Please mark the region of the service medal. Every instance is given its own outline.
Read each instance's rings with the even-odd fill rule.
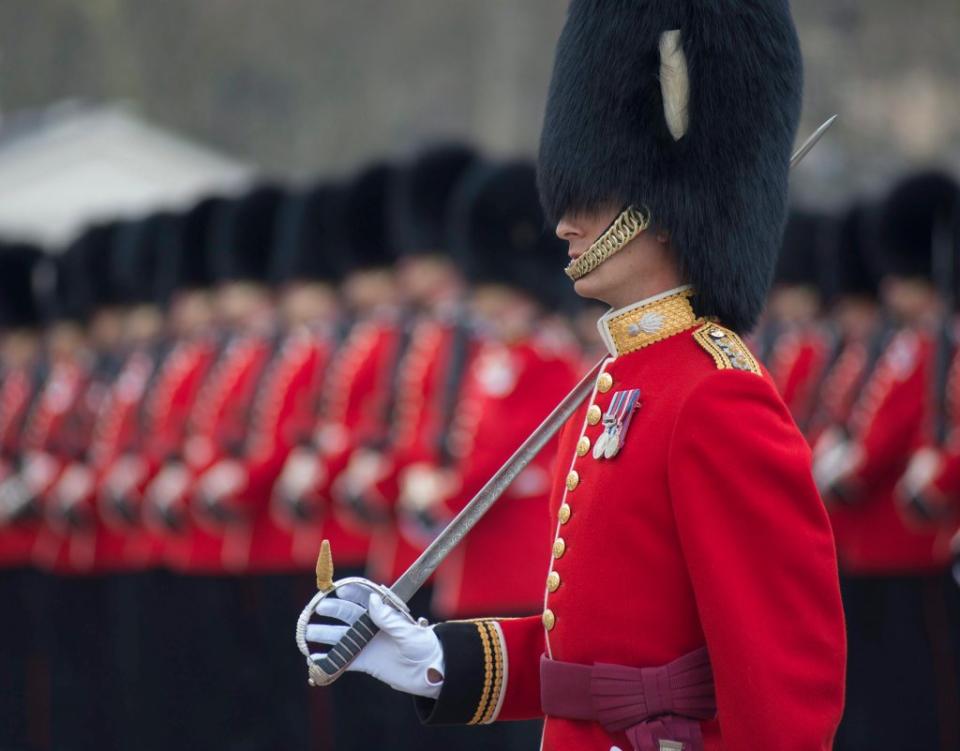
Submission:
[[[641,393],[640,389],[614,392],[609,408],[603,418],[604,431],[598,439],[594,447],[593,455],[595,459],[613,459],[618,455],[624,443],[627,431],[632,420],[634,411],[640,406],[639,400]]]

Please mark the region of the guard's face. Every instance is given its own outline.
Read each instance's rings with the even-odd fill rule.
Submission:
[[[617,309],[658,293],[681,285],[681,276],[667,236],[651,229],[641,233],[621,250],[575,283],[575,290],[579,296],[600,300]],[[575,260],[585,253],[619,215],[619,209],[611,208],[587,214],[565,216],[558,224],[556,234],[569,245],[568,253],[571,260]]]

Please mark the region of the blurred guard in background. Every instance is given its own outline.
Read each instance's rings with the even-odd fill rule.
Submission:
[[[210,238],[218,213],[224,210],[227,201],[213,197],[204,199],[174,220],[169,247],[161,257],[157,277],[158,294],[166,300],[166,333],[172,344],[143,404],[143,422],[138,445],[117,460],[103,490],[112,497],[124,496],[126,505],[137,510],[152,551],[149,558],[159,565],[173,568],[154,571],[155,586],[144,604],[143,643],[148,644],[153,663],[166,666],[163,671],[154,671],[148,683],[155,688],[144,697],[144,708],[148,715],[145,736],[140,738],[143,749],[160,751],[202,742],[215,743],[218,729],[214,711],[207,710],[207,700],[217,707],[216,697],[208,697],[207,661],[211,659],[210,644],[202,638],[215,626],[194,622],[194,607],[203,607],[206,582],[201,578],[183,576],[191,529],[183,505],[161,505],[145,491],[167,461],[179,460],[187,433],[188,422],[204,381],[219,354],[222,340],[214,326]]]
[[[794,209],[789,216],[771,290],[768,298],[765,326],[759,340],[763,349],[759,355],[768,368],[776,386],[801,430],[805,430],[812,414],[817,387],[830,358],[832,343],[820,323],[822,300],[824,248],[829,230],[827,217],[808,210]]]
[[[52,648],[51,745],[57,749],[119,748],[123,745],[122,729],[114,716],[123,705],[119,684],[109,668],[116,665],[110,627],[110,586],[106,575],[109,550],[101,517],[89,501],[90,475],[85,469],[97,416],[113,384],[121,359],[124,295],[113,265],[118,225],[98,225],[85,232],[59,259],[59,291],[78,300],[85,328],[79,331],[71,321],[58,320],[49,331],[53,370],[27,430],[27,440],[36,445],[50,470],[40,497],[46,524],[35,549],[37,562],[54,574],[53,604],[56,614],[69,613],[70,618],[51,617]]]
[[[845,210],[837,223],[828,256],[828,316],[837,343],[831,360],[820,382],[811,419],[805,432],[816,456],[846,439],[842,432],[861,388],[876,364],[889,336],[889,327],[885,325],[879,302],[877,262],[870,250],[875,244],[868,235],[865,204],[855,203]]]
[[[242,613],[253,623],[255,604],[246,581],[238,576],[248,570],[254,518],[232,493],[242,479],[232,465],[221,471],[213,471],[221,460],[241,454],[256,395],[278,344],[272,294],[267,282],[271,251],[284,192],[271,184],[260,184],[215,214],[207,245],[217,286],[213,297],[217,316],[227,338],[219,358],[206,377],[190,413],[181,456],[167,460],[146,491],[153,505],[183,518],[189,529],[174,565],[193,578],[190,622],[193,638],[200,642],[205,670],[192,674],[195,722],[203,731],[204,744],[238,743],[263,731],[258,709],[264,687],[258,683],[258,645],[252,629],[249,642],[233,641],[234,632],[222,626],[231,613]],[[235,660],[237,654],[250,654],[249,660]]]
[[[465,311],[466,285],[451,253],[446,235],[446,221],[454,188],[477,157],[473,150],[460,144],[441,144],[421,151],[397,168],[389,189],[389,232],[398,252],[398,283],[405,310],[402,336],[406,340],[398,347],[380,425],[368,425],[350,459],[342,481],[333,489],[342,511],[355,517],[355,524],[368,526],[372,533],[366,571],[389,582],[401,574],[422,550],[422,540],[412,541],[398,531],[397,502],[401,478],[414,463],[437,456],[458,398],[473,334]],[[432,732],[423,728],[410,711],[409,700],[378,684],[366,685],[365,701],[373,701],[379,708],[378,721],[351,728],[348,748],[362,749],[380,747],[422,749],[460,747],[465,740],[460,732]],[[428,584],[410,604],[416,613],[428,614],[432,589]]]
[[[950,627],[945,605],[949,548],[943,532],[905,513],[895,490],[913,452],[920,447],[933,412],[931,389],[935,360],[935,343],[943,304],[932,277],[932,251],[939,226],[951,220],[958,194],[954,180],[938,172],[913,175],[897,185],[883,204],[881,218],[882,298],[897,327],[860,393],[845,427],[849,440],[830,453],[819,455],[815,471],[825,501],[831,508],[841,567],[845,574],[845,603],[850,640],[850,655],[846,715],[837,741],[840,749],[956,748],[958,718],[955,681],[947,655],[959,631]]]
[[[42,579],[30,566],[39,523],[37,508],[27,503],[19,477],[24,429],[44,379],[41,331],[42,315],[38,296],[44,262],[40,249],[25,245],[0,245],[0,600],[3,604],[3,615],[0,619],[0,749],[31,749],[36,747],[45,717],[41,711],[43,684],[36,678],[43,673],[43,621],[38,621],[48,604],[42,600]]]

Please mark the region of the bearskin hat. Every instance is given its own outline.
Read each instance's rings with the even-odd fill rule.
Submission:
[[[229,203],[223,212],[218,212],[212,234],[212,265],[215,278],[218,282],[241,281],[263,283],[268,281],[270,264],[282,206],[285,198],[285,191],[277,185],[265,183],[256,186],[238,199]]]
[[[229,202],[223,197],[211,196],[203,199],[175,218],[172,228],[169,249],[161,255],[157,279],[157,293],[162,299],[178,290],[201,290],[210,288],[214,282],[213,259],[213,234],[220,215],[226,211]]]
[[[341,188],[329,182],[321,182],[287,198],[281,213],[275,251],[270,270],[271,279],[276,285],[295,280],[309,280],[335,282],[342,277],[346,264],[343,248],[338,252],[334,245],[335,220],[342,192]]]
[[[45,256],[40,249],[28,244],[16,243],[0,247],[0,328],[32,328],[40,325],[41,319],[40,301],[37,293],[38,273]]]
[[[876,261],[870,254],[872,244],[868,217],[869,211],[863,203],[854,203],[844,210],[837,224],[831,257],[831,282],[830,291],[832,297],[860,297],[874,299],[878,298],[879,277],[876,266]]]
[[[159,281],[169,282],[168,278],[161,273],[161,258],[170,251],[174,226],[174,216],[164,211],[123,224],[118,232],[115,254],[115,275],[124,295],[124,301],[130,304],[161,304],[169,298],[170,293]]]
[[[762,309],[778,253],[786,212],[789,162],[802,100],[802,62],[798,39],[787,0],[572,0],[556,54],[540,146],[539,182],[546,213],[552,222],[567,214],[630,206],[650,212],[653,226],[669,231],[684,276],[697,290],[697,309],[739,331],[751,329]]]
[[[396,246],[390,225],[389,214],[390,189],[396,174],[396,168],[387,162],[377,162],[365,168],[346,186],[336,211],[337,223],[334,245],[347,263],[348,271],[390,266],[397,260]]]
[[[426,149],[398,170],[392,187],[391,204],[393,231],[399,253],[403,255],[420,254],[442,254],[446,252],[446,220],[453,192],[460,179],[477,158],[475,151],[462,144],[445,144]]]
[[[822,289],[826,276],[824,266],[826,242],[828,238],[828,217],[808,209],[792,209],[787,221],[774,275],[774,283],[791,286],[805,286]]]
[[[527,291],[548,308],[557,308],[564,298],[563,289],[570,286],[562,271],[566,245],[546,225],[538,196],[535,165],[525,161],[513,161],[501,164],[479,164],[470,170],[458,187],[453,200],[448,229],[449,242],[455,258],[473,284],[496,283]]]
[[[935,256],[953,256],[953,232],[955,215],[960,205],[957,181],[947,174],[937,171],[926,171],[906,177],[894,187],[881,206],[881,216],[879,220],[882,270],[885,275],[933,279]]]

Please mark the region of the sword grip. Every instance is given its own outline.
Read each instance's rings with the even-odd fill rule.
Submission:
[[[379,629],[373,622],[368,613],[364,613],[344,634],[338,643],[334,645],[328,653],[314,663],[323,673],[333,679],[345,670],[356,658],[362,650],[374,637],[378,633]]]

